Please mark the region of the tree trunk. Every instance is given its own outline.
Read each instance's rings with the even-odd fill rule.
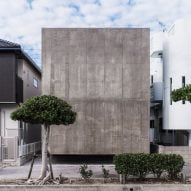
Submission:
[[[29,172],[27,179],[27,180],[30,179],[33,167],[34,163],[34,161],[37,156],[34,154],[32,160]]]
[[[42,162],[41,171],[41,175],[39,179],[44,179],[46,176],[48,165],[47,155],[48,153],[48,148],[49,136],[50,126],[48,125],[44,125],[46,124],[42,125]]]
[[[51,179],[54,179],[52,165],[52,158],[50,154],[51,153],[48,153],[49,159],[49,163],[50,171],[50,175]]]

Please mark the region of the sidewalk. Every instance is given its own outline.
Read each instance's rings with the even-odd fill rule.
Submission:
[[[1,168],[0,169],[0,180],[11,179],[20,179],[27,178],[30,167],[30,162],[22,166],[9,166]],[[53,168],[54,176],[57,177],[58,177],[61,172],[63,177],[76,178],[80,177],[79,168],[80,168],[80,164],[53,164]],[[101,164],[100,165],[96,164],[91,164],[87,166],[93,171],[93,177],[98,177],[96,178],[102,177],[102,173]],[[34,164],[32,173],[31,178],[38,178],[40,174],[41,166],[41,161],[39,158]],[[107,169],[109,169],[110,176],[117,176],[117,173],[115,172],[115,168],[113,164],[107,164],[103,166]],[[185,173],[187,177],[191,177],[191,166],[184,166],[183,171],[183,173]]]
[[[18,179],[27,178],[30,167],[30,162],[22,166],[9,166],[1,168],[0,169],[0,180],[11,179]],[[62,173],[62,176],[67,177],[73,178],[80,177],[80,175],[79,171],[80,165],[76,164],[53,164],[53,169],[54,175],[55,177],[59,176],[60,173]],[[38,160],[34,163],[32,174],[31,173],[31,178],[38,178],[40,174],[41,166],[41,162],[42,161]],[[87,166],[93,171],[93,176],[96,177],[102,177],[102,172],[101,165],[97,165],[91,164]],[[106,169],[109,169],[110,171],[110,175],[114,176],[118,175],[117,174],[114,169],[114,165],[110,165],[106,164],[108,165],[104,165]]]

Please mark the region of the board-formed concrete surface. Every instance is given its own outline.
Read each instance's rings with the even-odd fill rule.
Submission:
[[[71,104],[77,113],[77,119],[74,125],[66,126],[52,126],[50,138],[50,151],[52,155],[71,154],[114,154],[126,152],[149,152],[149,107],[150,99],[149,76],[149,29],[129,29],[125,28],[121,29],[90,29],[48,28],[42,29],[42,59],[43,69],[42,90],[43,94],[47,94],[54,95],[67,101]]]
[[[158,149],[158,153],[169,154],[178,154],[182,156],[185,162],[185,164],[190,166],[191,164],[191,147],[189,146],[165,146],[159,145]]]

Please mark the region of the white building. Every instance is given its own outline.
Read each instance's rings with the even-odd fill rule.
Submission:
[[[191,83],[191,19],[181,19],[176,21],[174,25],[168,31],[154,35],[151,41],[151,67],[150,71],[152,84],[151,88],[153,92],[153,96],[151,102],[155,104],[153,108],[151,106],[151,121],[155,117],[155,123],[158,123],[155,116],[154,113],[154,108],[156,108],[156,104],[157,103],[163,106],[159,109],[162,117],[163,115],[163,123],[161,132],[160,127],[156,128],[155,126],[155,133],[158,133],[158,142],[169,145],[187,145],[191,146],[191,119],[190,115],[191,111],[191,103],[186,101],[173,102],[170,95],[172,90],[179,88]]]

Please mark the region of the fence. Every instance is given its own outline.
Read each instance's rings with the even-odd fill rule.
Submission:
[[[18,157],[18,138],[16,137],[1,137],[1,158],[2,162],[15,161]]]
[[[32,143],[19,146],[19,157],[22,156],[28,155],[34,153],[35,153],[41,150],[41,142],[36,142]]]
[[[18,137],[0,137],[0,164],[1,162],[3,163],[12,162],[16,162],[19,157],[27,156],[29,155],[37,152],[40,151],[41,147],[41,142],[36,142],[28,144],[18,146]]]

